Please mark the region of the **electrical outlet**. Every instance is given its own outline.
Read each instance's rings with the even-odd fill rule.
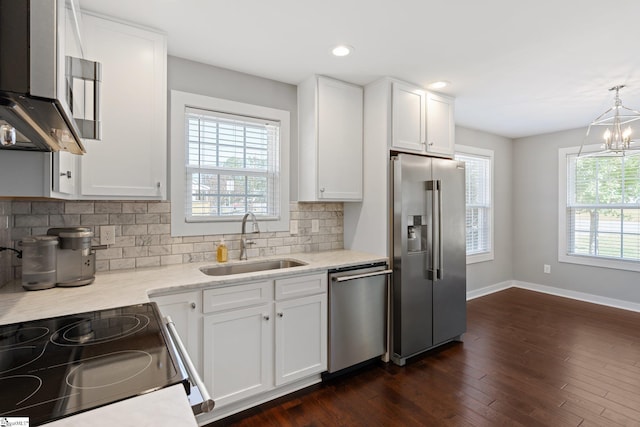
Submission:
[[[317,219],[313,219],[311,223],[312,227],[312,230],[310,230],[314,233],[318,233],[319,231],[319,220]]]
[[[103,245],[110,245],[115,244],[115,226],[100,226],[100,244]]]
[[[544,264],[544,273],[549,274],[550,274],[550,269],[551,271],[550,265],[546,264]]]

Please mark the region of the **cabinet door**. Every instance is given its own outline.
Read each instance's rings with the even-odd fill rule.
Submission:
[[[77,167],[78,156],[68,152],[60,151],[52,154],[52,166],[53,170],[52,177],[53,191],[56,192],[73,196],[76,195]]]
[[[81,159],[81,194],[86,197],[111,198],[132,197],[150,199],[162,199],[166,197],[166,41],[163,35],[86,14],[83,18],[85,49],[85,56],[102,64],[101,108],[102,140],[84,140],[87,152]]]
[[[275,335],[276,349],[275,382],[277,386],[325,371],[327,366],[327,293],[278,302],[275,304],[276,320]]]
[[[204,317],[204,381],[218,407],[219,407],[273,388],[273,361],[272,304],[265,305],[208,315]]]
[[[201,349],[202,323],[200,313],[201,303],[200,292],[191,292],[153,297],[150,299],[158,304],[160,311],[163,316],[170,316],[174,323],[179,336],[186,348],[192,361],[198,372],[202,377]]]
[[[363,146],[363,91],[362,87],[357,86],[327,78],[318,77],[318,180],[317,196],[319,200],[361,200],[363,183],[362,168]]]
[[[396,82],[392,82],[392,147],[412,151],[423,152],[425,144],[425,123],[426,117],[425,104],[426,93],[421,89],[408,85]]]
[[[448,97],[431,93],[427,93],[427,151],[432,153],[445,155],[452,158],[454,154],[454,100]]]

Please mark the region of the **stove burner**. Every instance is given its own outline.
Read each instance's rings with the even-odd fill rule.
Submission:
[[[2,327],[0,335],[0,349],[13,346],[26,344],[31,342],[36,341],[45,336],[49,333],[49,328],[45,327],[24,327],[20,326],[11,328]]]
[[[148,325],[150,321],[149,317],[139,314],[122,315],[100,318],[90,318],[80,319],[54,332],[50,339],[52,343],[61,346],[94,345],[116,340],[133,334],[143,329]]]
[[[0,388],[4,390],[11,390],[11,393],[3,394],[2,393],[1,406],[5,408],[15,408],[21,405],[31,397],[38,392],[42,385],[42,380],[36,376],[32,375],[15,375],[6,377],[0,378]]]
[[[78,365],[69,370],[66,380],[66,384],[75,389],[94,389],[111,386],[122,383],[135,377],[147,369],[152,364],[152,356],[148,352],[142,351],[119,351],[81,360]],[[117,363],[120,368],[114,372],[113,367]]]
[[[5,416],[29,417],[30,425],[37,426],[68,416],[179,383],[186,384],[186,379],[167,339],[157,306],[153,302],[96,311],[35,320],[0,326],[0,426]]]
[[[15,347],[3,350],[0,350],[0,375],[17,370],[32,363],[36,360],[43,354],[46,347],[42,346],[29,345],[27,346]]]

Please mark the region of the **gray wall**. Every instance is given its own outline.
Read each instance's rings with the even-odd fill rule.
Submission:
[[[290,134],[290,177],[297,177],[298,172],[297,160],[298,156],[297,93],[297,87],[293,85],[192,61],[176,57],[168,56],[168,91],[176,90],[198,94],[289,111],[291,127]],[[297,178],[293,178],[290,182],[290,200],[297,200]]]
[[[494,173],[493,178],[494,196],[494,260],[467,265],[467,291],[472,291],[513,279],[513,257],[512,206],[513,202],[512,169],[513,143],[511,139],[475,130],[457,126],[455,136],[457,144],[493,150],[494,154]]]
[[[605,297],[640,303],[640,273],[558,262],[558,190],[559,186],[558,173],[558,149],[564,147],[579,146],[583,139],[586,129],[576,129],[524,138],[514,140],[513,159],[513,254],[514,276],[516,280],[551,286],[567,290],[587,293]],[[543,274],[543,264],[551,265],[551,274]]]

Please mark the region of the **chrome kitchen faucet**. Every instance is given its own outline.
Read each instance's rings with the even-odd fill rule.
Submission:
[[[240,245],[240,260],[247,260],[247,245],[252,245],[256,243],[254,240],[246,238],[246,222],[248,217],[251,216],[252,220],[252,233],[260,233],[258,223],[255,216],[252,212],[247,212],[243,217],[242,221],[242,225]]]

